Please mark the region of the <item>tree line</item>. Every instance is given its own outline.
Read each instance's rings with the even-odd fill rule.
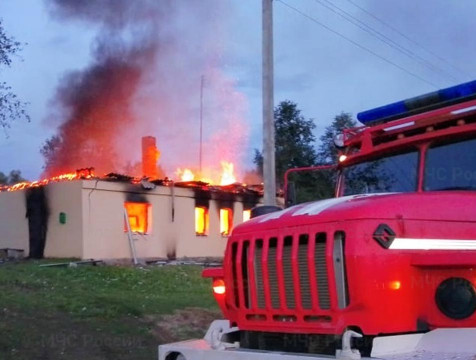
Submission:
[[[4,81],[0,81],[0,126],[4,129],[9,128],[12,121],[18,118],[23,118],[30,122],[30,118],[25,109],[25,103],[21,102],[8,84]],[[6,34],[3,24],[0,18],[0,75],[2,67],[10,67],[13,62],[13,56],[18,56],[18,54],[22,48],[22,44]]]
[[[0,185],[13,185],[21,182],[26,181],[22,176],[20,170],[13,170],[6,174],[0,171]]]
[[[11,122],[18,118],[23,118],[29,121],[30,119],[25,109],[25,103],[21,102],[8,84],[4,81],[0,81],[0,127],[5,130],[10,127]],[[13,62],[13,57],[18,55],[22,48],[22,44],[6,34],[1,18],[0,20],[0,75],[2,68],[11,66]],[[25,180],[21,175],[20,170],[13,170],[6,174],[0,171],[0,185],[12,185]]]

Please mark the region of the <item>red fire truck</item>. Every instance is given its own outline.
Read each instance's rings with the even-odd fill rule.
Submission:
[[[226,320],[215,324],[202,342],[160,347],[160,359],[274,359],[273,354],[280,352],[280,359],[316,359],[313,354],[334,354],[343,359],[360,358],[359,350],[365,356],[391,353],[393,348],[416,349],[426,337],[435,349],[453,335],[453,342],[470,335],[476,338],[476,82],[474,81],[361,113],[357,117],[365,126],[346,130],[335,140],[340,152],[338,164],[334,166],[336,183],[335,198],[295,205],[279,211],[274,209],[235,228],[229,239],[222,268],[206,269],[203,276],[212,278],[214,295]],[[301,169],[305,171],[322,169],[318,167]],[[304,357],[293,357],[298,352]]]

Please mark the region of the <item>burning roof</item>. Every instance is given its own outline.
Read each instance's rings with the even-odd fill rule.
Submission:
[[[216,184],[202,180],[194,180],[195,176],[190,170],[193,176],[190,181],[187,177],[189,173],[176,181],[166,177],[162,179],[153,179],[145,177],[140,178],[122,174],[114,173],[109,173],[102,176],[97,176],[93,168],[89,168],[79,169],[74,172],[64,174],[36,181],[28,181],[22,182],[9,186],[0,186],[0,192],[9,192],[44,186],[53,183],[80,180],[96,180],[120,182],[139,185],[148,190],[158,186],[172,186],[197,189],[198,190],[218,192],[223,192],[235,194],[251,194],[260,196],[263,192],[263,184],[251,185],[244,184],[237,182],[233,174],[233,164],[226,163],[220,184]]]
[[[31,182],[27,181],[22,182],[9,186],[0,186],[0,191],[13,191],[22,190],[27,188],[31,188],[44,186],[54,182],[69,181],[77,180],[82,179],[90,179],[95,178],[94,169],[92,168],[86,168],[82,169],[79,169],[74,172],[70,173],[66,173],[61,175],[48,178]]]

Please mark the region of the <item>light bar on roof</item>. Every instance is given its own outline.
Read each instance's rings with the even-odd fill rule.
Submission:
[[[385,122],[394,120],[426,111],[454,104],[474,98],[476,98],[476,80],[465,83],[412,98],[362,112],[357,114],[358,120],[365,125],[370,125],[376,123]]]

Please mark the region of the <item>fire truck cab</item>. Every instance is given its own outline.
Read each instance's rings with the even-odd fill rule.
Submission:
[[[247,358],[265,359],[279,351],[285,360],[299,353],[303,359],[335,354],[341,359],[389,355],[396,346],[402,352],[416,350],[422,342],[435,349],[443,342],[476,335],[476,81],[460,85],[357,114],[364,126],[345,130],[336,142],[340,149],[339,161],[335,167],[336,197],[297,205],[256,217],[235,228],[229,239],[222,268],[205,270],[203,276],[212,278],[214,295],[227,320],[209,331],[204,343],[218,351],[235,350],[226,359],[242,359],[235,354],[245,352]],[[184,358],[194,360],[193,353],[161,347],[160,359]],[[476,344],[469,351],[476,355]],[[435,340],[435,333],[440,334],[439,340]]]

